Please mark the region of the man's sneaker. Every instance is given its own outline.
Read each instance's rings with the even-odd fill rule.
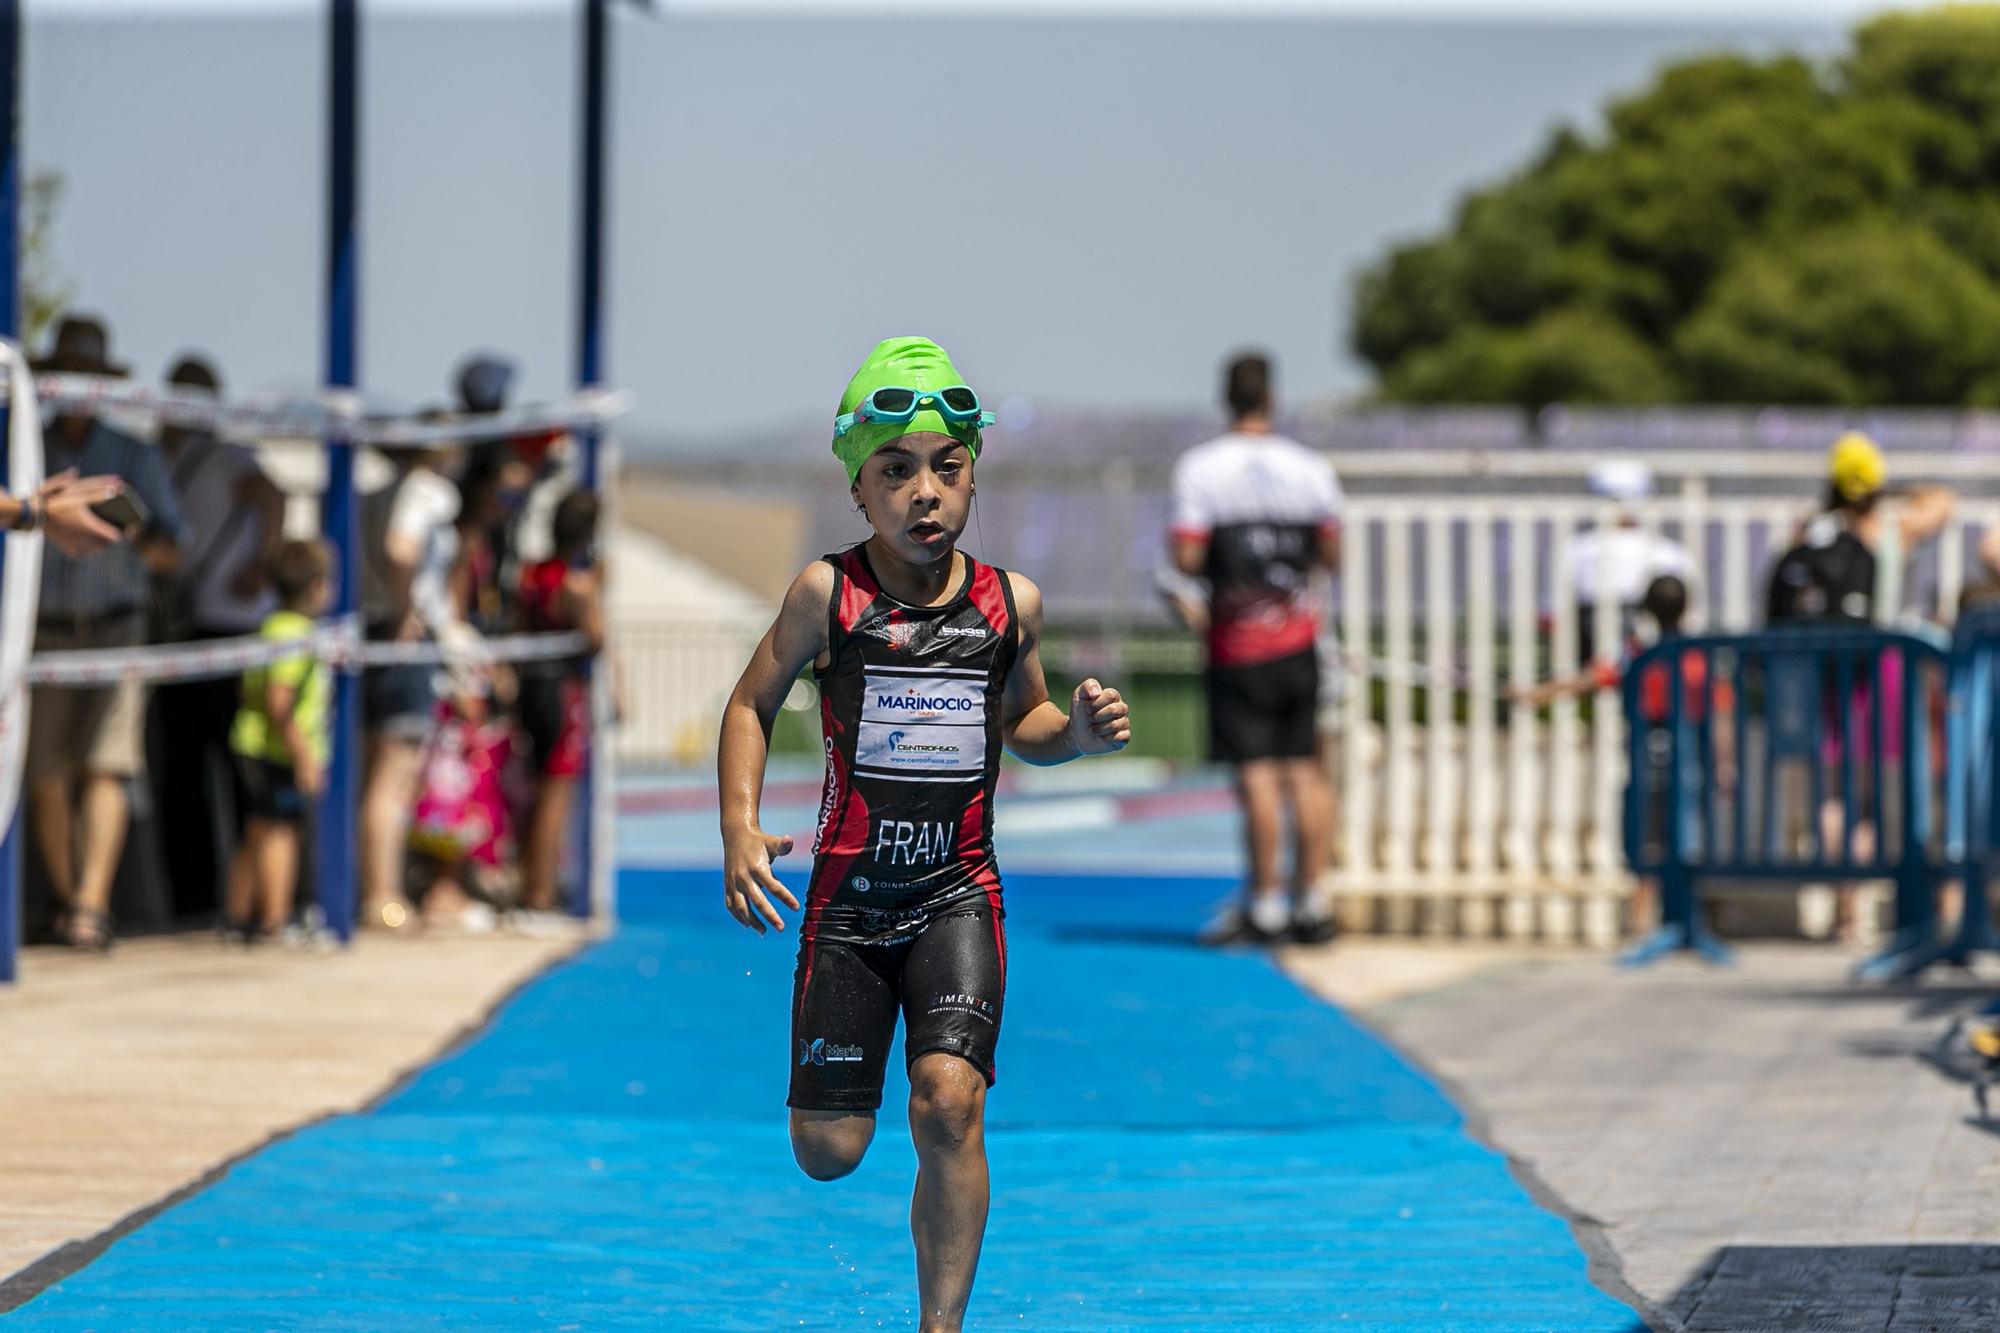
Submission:
[[[1337,927],[1331,916],[1316,907],[1300,910],[1290,924],[1290,938],[1296,943],[1310,945],[1324,944],[1332,941],[1338,933]]]
[[[1259,896],[1247,907],[1239,903],[1223,908],[1202,930],[1197,937],[1201,944],[1212,947],[1233,944],[1271,944],[1283,938],[1288,927],[1288,919],[1283,904],[1273,897]]]

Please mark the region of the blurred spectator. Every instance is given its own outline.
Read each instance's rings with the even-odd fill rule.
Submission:
[[[1916,548],[1936,538],[1956,507],[1952,491],[1937,485],[1890,488],[1885,457],[1874,441],[1855,431],[1837,440],[1828,454],[1828,487],[1822,509],[1799,528],[1795,545],[1781,557],[1773,572],[1767,599],[1767,620],[1772,623],[1825,618],[1881,623],[1894,622],[1903,612],[1907,563]]]
[[[1622,643],[1631,636],[1633,617],[1648,587],[1658,578],[1671,576],[1688,583],[1694,576],[1693,560],[1679,543],[1643,528],[1634,506],[1653,495],[1656,480],[1650,467],[1636,460],[1614,459],[1602,461],[1589,472],[1586,483],[1593,494],[1616,503],[1619,509],[1611,526],[1586,529],[1571,544],[1565,582],[1578,608],[1579,651],[1586,663],[1597,656],[1595,621],[1602,588],[1607,587],[1621,617],[1616,638]]]
[[[151,640],[167,642],[235,637],[257,632],[274,605],[264,572],[283,535],[285,498],[258,465],[254,452],[204,429],[167,425],[160,431],[160,449],[184,523],[182,568],[155,580]],[[154,799],[162,827],[172,831],[161,848],[178,912],[212,911],[221,904],[223,880],[242,830],[241,795],[229,743],[238,705],[239,681],[227,678],[161,683],[148,719]],[[220,394],[220,379],[207,360],[192,356],[179,360],[166,377],[169,385]]]
[[[1892,493],[1883,451],[1865,435],[1850,432],[1835,442],[1828,454],[1828,486],[1823,509],[1800,527],[1797,543],[1780,557],[1773,570],[1767,595],[1767,623],[1774,625],[1818,621],[1893,623],[1903,611],[1904,575],[1912,551],[1937,537],[1954,509],[1954,496],[1944,487],[1919,485]],[[1826,741],[1821,754],[1804,756],[1808,764],[1838,765],[1843,757],[1839,709],[1852,711],[1857,763],[1862,764],[1876,739],[1873,699],[1900,697],[1904,664],[1899,654],[1887,653],[1881,661],[1879,679],[1856,678],[1849,699],[1822,698]],[[1841,884],[1835,894],[1834,934],[1843,943],[1858,938],[1854,885]],[[1844,810],[1840,798],[1827,798],[1818,813],[1820,841],[1837,846],[1843,836]],[[1900,762],[1903,751],[1902,721],[1891,708],[1881,720],[1880,739],[1886,762]],[[1871,822],[1854,829],[1854,854],[1863,860],[1872,857],[1876,834]]]
[[[574,658],[555,662],[523,662],[520,667],[519,709],[538,786],[523,843],[523,905],[531,911],[548,911],[557,907],[559,874],[576,786],[588,760],[591,719],[586,660]],[[601,568],[592,563],[600,509],[596,495],[574,490],[558,504],[553,521],[554,554],[523,569],[520,585],[521,629],[530,632],[582,631],[593,653],[605,642]]]
[[[561,431],[549,430],[483,440],[472,446],[472,465],[491,467],[498,472],[499,515],[489,528],[491,549],[497,562],[503,599],[510,600],[523,566],[549,557],[552,553],[552,522],[555,505],[575,485],[576,460]],[[496,414],[508,410],[515,370],[510,361],[482,352],[467,359],[457,377],[456,387],[462,412],[471,416]]]
[[[43,531],[51,545],[75,558],[93,554],[125,538],[126,534],[97,515],[94,507],[123,491],[118,478],[104,477],[82,478],[70,471],[48,477],[36,491],[25,497],[15,497],[0,489],[0,531],[17,532]]]
[[[496,906],[516,906],[520,887],[512,813],[503,784],[515,752],[514,718],[515,676],[507,666],[472,666],[452,650],[479,637],[508,630],[491,534],[500,517],[498,461],[474,451],[458,481],[459,510],[452,524],[434,534],[414,583],[416,603],[447,654],[448,670],[433,678],[450,683],[434,715],[420,763],[409,847],[414,854],[408,887],[419,899],[425,927],[449,926],[474,933],[492,929]]]
[[[1680,678],[1682,716],[1696,729],[1708,729],[1720,786],[1733,789],[1735,778],[1735,738],[1730,727],[1734,704],[1734,686],[1722,680],[1711,691],[1708,656],[1692,649],[1680,656],[1677,672],[1657,662],[1640,682],[1638,717],[1628,717],[1628,724],[1642,729],[1649,739],[1638,751],[1646,757],[1647,769],[1634,778],[1647,793],[1646,813],[1641,826],[1643,836],[1664,843],[1675,835],[1667,824],[1670,788],[1676,776],[1662,768],[1672,749],[1664,736],[1673,713],[1670,701],[1674,675]],[[1597,660],[1584,672],[1511,694],[1515,702],[1539,709],[1552,701],[1622,687],[1632,660],[1648,646],[1636,634],[1623,642],[1616,661]],[[1677,575],[1661,575],[1646,587],[1636,610],[1652,624],[1654,643],[1682,638],[1689,601],[1688,585]],[[1658,909],[1657,886],[1651,878],[1643,878],[1635,885],[1630,901],[1630,927],[1637,934],[1652,929]],[[1690,802],[1683,810],[1685,840],[1691,845],[1699,843],[1701,812]],[[1701,747],[1697,746],[1681,762],[1692,764]],[[1715,705],[1713,717],[1708,706],[1712,694]]]
[[[456,382],[460,411],[467,415],[493,415],[506,409],[515,368],[504,359],[488,353],[474,353],[461,365]]]
[[[509,627],[506,616],[507,599],[502,592],[499,554],[493,543],[493,534],[505,518],[501,494],[501,470],[495,460],[472,455],[459,482],[460,507],[456,521],[457,549],[451,576],[452,598],[459,620],[481,635],[503,632]]]
[[[433,639],[449,612],[444,579],[434,576],[460,507],[457,486],[445,476],[457,450],[444,445],[383,450],[395,471],[389,484],[365,498],[363,509],[363,616],[370,640],[414,643]],[[406,839],[424,741],[435,709],[434,666],[418,664],[371,667],[364,673],[362,694],[367,750],[361,817],[361,921],[366,925],[397,929],[410,919],[403,885]]]
[[[244,673],[231,738],[246,798],[245,836],[231,867],[225,914],[231,931],[247,944],[279,938],[291,920],[300,861],[301,830],[309,803],[320,793],[330,748],[328,716],[332,680],[330,669],[312,653],[305,651]],[[279,607],[264,619],[258,633],[267,641],[300,641],[309,637],[331,600],[333,559],[325,543],[292,541],[279,546],[268,567]]]
[[[56,897],[58,933],[75,948],[103,950],[112,942],[108,897],[127,833],[130,798],[125,784],[143,771],[145,693],[137,681],[106,688],[36,688],[32,699],[26,775],[31,823]],[[118,477],[125,488],[115,518],[134,533],[131,543],[77,558],[57,547],[44,553],[36,651],[137,646],[145,640],[150,579],[177,567],[182,520],[159,452],[83,411],[58,414],[44,442],[49,471]],[[106,328],[94,318],[66,317],[58,327],[53,350],[36,371],[124,376],[127,370],[109,360]]]
[[[1233,765],[1244,814],[1250,874],[1243,903],[1228,908],[1202,936],[1207,942],[1272,941],[1290,932],[1302,940],[1323,940],[1331,935],[1330,917],[1316,895],[1330,857],[1333,810],[1332,786],[1320,760],[1316,720],[1320,687],[1313,574],[1338,565],[1341,489],[1327,460],[1274,431],[1270,363],[1259,354],[1237,357],[1226,369],[1224,396],[1233,422],[1229,432],[1184,454],[1174,466],[1170,550],[1179,573],[1208,582],[1208,702],[1211,758]],[[1285,807],[1290,806],[1295,842],[1289,905],[1278,871],[1278,849]]]
[[[518,744],[511,718],[501,713],[491,690],[491,674],[460,667],[450,673],[453,688],[426,748],[410,840],[425,927],[450,926],[473,934],[492,930],[496,920],[495,907],[516,905],[520,889],[513,816],[505,781]]]

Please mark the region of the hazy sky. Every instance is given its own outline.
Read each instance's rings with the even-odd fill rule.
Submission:
[[[1245,342],[1273,348],[1292,395],[1349,392],[1366,381],[1339,344],[1348,277],[1389,239],[1437,226],[1462,190],[1516,167],[1560,119],[1588,121],[1607,94],[1637,87],[1663,59],[1715,48],[1836,50],[1850,5],[1677,3],[1678,21],[1634,16],[1667,8],[1548,0],[1580,19],[1217,16],[905,18],[835,14],[781,18],[732,15],[776,0],[705,0],[617,20],[611,373],[641,399],[633,437],[693,435],[828,416],[845,376],[876,338],[919,331],[942,340],[989,398],[1150,407],[1207,403],[1218,356]],[[308,386],[318,376],[324,60],[317,9],[292,0],[204,0],[200,19],[119,0],[46,0],[30,6],[25,134],[28,163],[66,176],[55,256],[86,306],[111,318],[117,351],[151,375],[183,346],[210,349],[241,387]],[[365,6],[363,380],[409,404],[440,397],[450,368],[468,347],[493,347],[522,359],[530,392],[559,392],[571,360],[575,32],[567,12],[529,1],[383,0]],[[1520,6],[1437,1],[1398,10],[1519,12]],[[1315,12],[1383,9],[1335,0],[1273,0]]]

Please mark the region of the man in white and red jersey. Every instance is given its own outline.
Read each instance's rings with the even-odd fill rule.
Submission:
[[[1321,677],[1316,655],[1315,573],[1337,566],[1342,492],[1327,460],[1272,429],[1271,362],[1262,355],[1244,354],[1228,363],[1223,394],[1233,422],[1228,432],[1183,454],[1173,471],[1170,545],[1176,569],[1208,582],[1207,691],[1211,759],[1233,765],[1244,812],[1250,871],[1245,902],[1227,909],[1203,935],[1208,942],[1269,941],[1288,935],[1311,942],[1331,937],[1328,915],[1313,890],[1329,864],[1333,796],[1325,769],[1316,757],[1316,707]],[[1289,805],[1296,845],[1288,904],[1277,864],[1281,817]]]

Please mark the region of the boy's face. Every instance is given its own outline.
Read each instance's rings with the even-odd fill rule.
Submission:
[[[867,459],[852,490],[855,499],[864,509],[879,539],[899,556],[913,564],[927,564],[948,556],[967,523],[973,490],[971,454],[964,444],[950,435],[915,432],[884,446]]]
[[[309,607],[309,614],[316,616],[325,614],[331,607],[333,600],[334,583],[330,577],[323,576],[316,579],[308,590],[306,599]]]

